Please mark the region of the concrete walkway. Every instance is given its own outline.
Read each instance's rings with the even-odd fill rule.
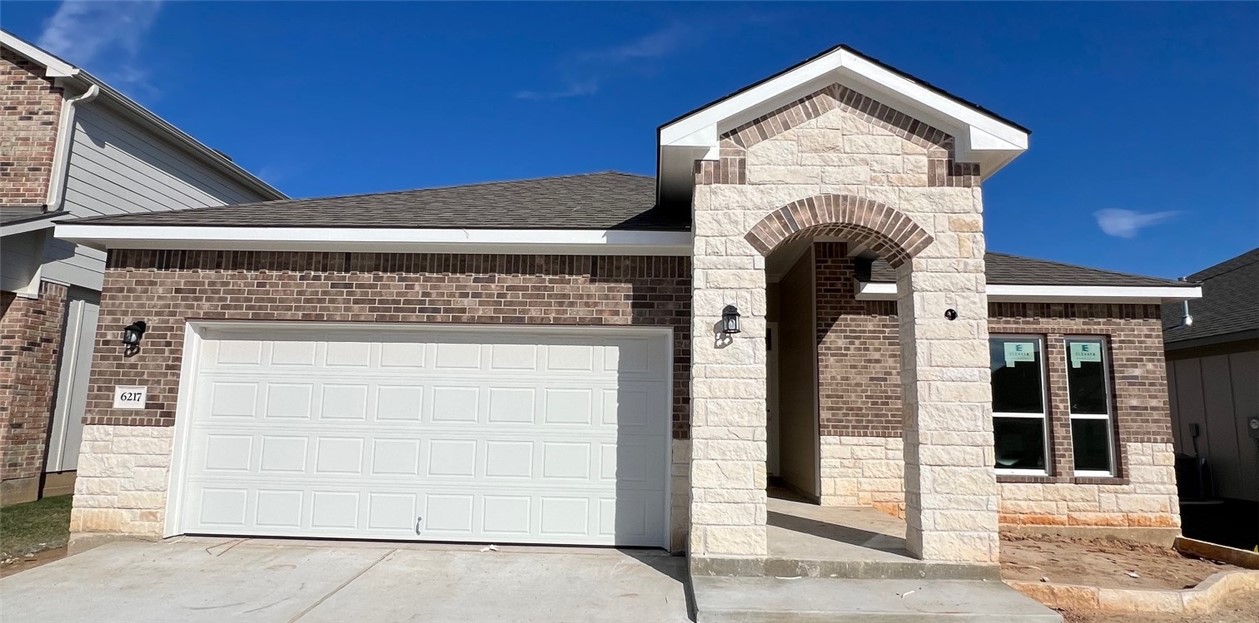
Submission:
[[[152,623],[187,622],[293,622],[310,623],[358,621],[531,621],[678,622],[689,621],[685,587],[685,560],[662,552],[587,548],[501,547],[499,551],[480,552],[480,546],[321,542],[187,538],[162,543],[113,543],[0,580],[0,616],[5,620],[26,623],[79,621]]]

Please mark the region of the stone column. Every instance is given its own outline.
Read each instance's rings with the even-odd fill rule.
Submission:
[[[982,223],[979,214],[936,217],[936,243],[899,270],[898,288],[903,394],[907,549],[923,560],[968,563],[995,563],[998,559],[998,491],[993,468],[994,460],[984,265]],[[976,254],[956,252],[960,238],[964,249],[978,249]],[[945,317],[948,309],[956,310],[956,320]]]
[[[692,422],[691,491],[689,552],[692,557],[760,557],[766,555],[766,382],[765,323],[766,307],[764,258],[742,238],[747,229],[743,212],[733,206],[710,206],[711,187],[696,188],[692,310]],[[741,333],[721,340],[715,331],[725,305],[735,305],[741,313]]]

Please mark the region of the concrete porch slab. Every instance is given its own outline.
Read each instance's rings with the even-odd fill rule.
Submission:
[[[915,579],[1000,580],[1000,571],[997,565],[958,564],[922,561],[912,556],[905,545],[905,524],[903,520],[868,507],[824,507],[801,500],[788,492],[771,490],[768,502],[767,537],[769,555],[765,558],[691,558],[691,572],[693,576],[792,577],[863,579]]]
[[[806,578],[789,579],[771,578],[697,577],[692,580],[698,623],[900,623],[936,621],[963,621],[977,623],[1062,623],[1059,614],[999,582],[968,580],[869,580]]]

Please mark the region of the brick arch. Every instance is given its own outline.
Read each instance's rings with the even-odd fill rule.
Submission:
[[[768,256],[773,250],[785,242],[807,235],[820,235],[842,237],[851,242],[865,245],[894,267],[899,267],[931,244],[934,239],[912,219],[893,208],[875,200],[843,194],[823,194],[795,201],[768,214],[745,235],[745,239],[764,256]]]

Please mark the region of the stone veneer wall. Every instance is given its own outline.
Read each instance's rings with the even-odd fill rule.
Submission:
[[[96,535],[124,535],[137,538],[156,539],[162,537],[173,446],[173,427],[88,425],[84,427],[70,528],[73,541],[89,540]]]
[[[1045,338],[1050,402],[1049,424],[1051,456],[1050,476],[999,476],[1001,524],[1026,526],[1153,527],[1173,528],[1179,525],[1166,377],[1162,356],[1162,331],[1158,305],[1037,304],[991,303],[988,324],[991,333],[1033,334]],[[855,387],[848,408],[825,411],[821,440],[823,505],[869,505],[899,516],[904,514],[899,397],[891,405],[862,396],[881,385],[885,376],[878,366],[900,357],[895,337],[895,318],[867,311],[864,320],[847,320],[828,326],[819,323],[819,351],[826,343],[852,344],[859,354],[847,360],[829,358],[835,367],[824,366],[820,386]],[[1064,335],[1101,335],[1109,338],[1119,467],[1115,478],[1074,478],[1065,372],[1067,366]],[[829,296],[850,297],[851,286],[828,283],[833,279],[851,280],[840,259],[819,264],[819,310]],[[861,316],[860,302],[850,301],[856,315]]]
[[[43,77],[43,69],[4,47],[0,52],[0,205],[12,206],[19,205],[37,208],[45,204],[55,150],[62,99],[62,89],[53,85],[53,80]]]
[[[38,500],[40,479],[46,458],[46,443],[55,392],[68,287],[42,281],[38,299],[23,298],[7,292],[0,294],[0,505]]]
[[[159,535],[166,481],[157,484],[158,472],[169,468],[169,450],[164,463],[151,456],[174,424],[185,323],[195,320],[228,320],[394,323],[445,323],[499,325],[640,326],[672,327],[674,339],[672,537],[675,550],[684,548],[688,509],[690,445],[690,260],[684,257],[239,252],[134,250],[110,252],[99,314],[101,327],[118,327],[143,318],[149,326],[137,355],[125,358],[110,332],[98,333],[88,397],[85,440],[79,462],[79,493],[90,496],[76,502],[74,530],[81,537],[98,532],[151,537]],[[141,378],[149,388],[146,410],[113,411],[113,386],[134,384]]]
[[[925,559],[988,563],[997,558],[996,484],[990,469],[992,456],[982,208],[978,167],[953,161],[953,137],[841,85],[832,85],[721,135],[720,159],[696,163],[694,198],[694,398],[691,559],[767,555],[765,480],[765,259],[781,242],[805,236],[839,236],[879,252],[900,270],[903,296],[899,319],[909,363],[897,372],[908,401],[903,403],[907,425],[906,478],[909,488],[908,547]],[[728,303],[742,311],[744,332],[728,344],[712,338],[712,328]],[[959,321],[947,322],[942,314],[950,307],[964,311]]]

